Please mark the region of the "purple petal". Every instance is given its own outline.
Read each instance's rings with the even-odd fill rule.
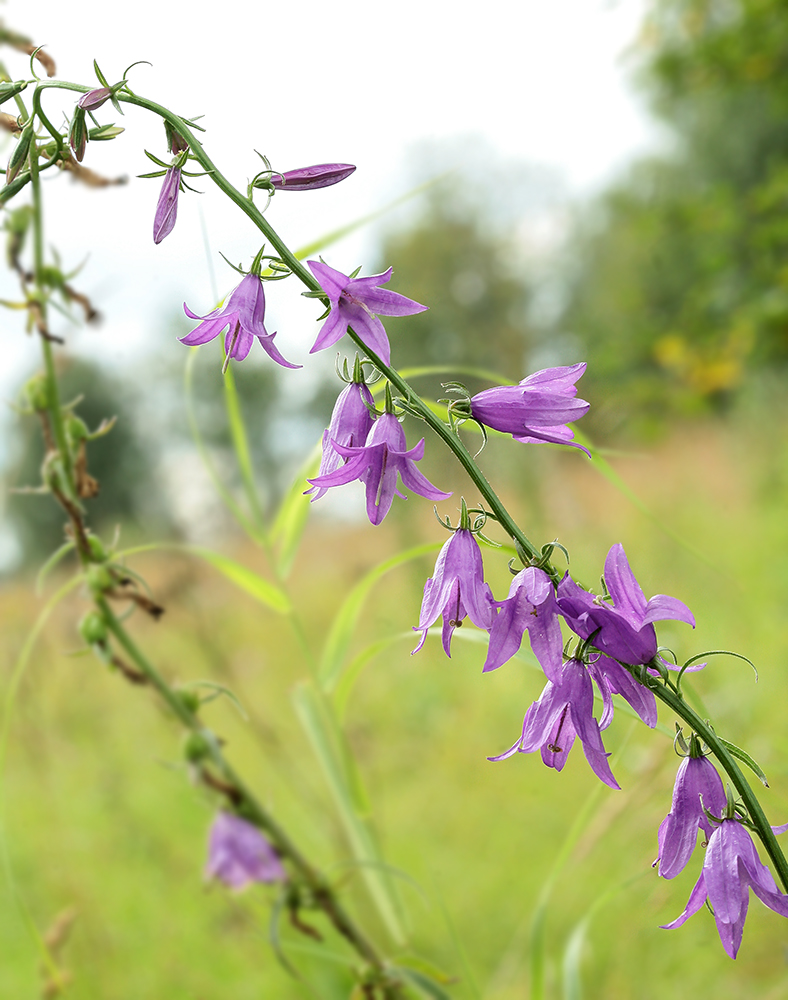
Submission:
[[[158,245],[173,230],[177,216],[178,198],[180,186],[181,172],[180,168],[170,168],[165,177],[159,197],[154,219],[153,234],[154,243]]]
[[[631,569],[622,545],[618,543],[611,547],[606,558],[604,572],[605,582],[612,597],[617,611],[628,620],[636,631],[642,628],[647,605],[644,595]]]
[[[319,261],[306,261],[309,267],[318,281],[321,287],[326,293],[332,305],[336,307],[341,293],[350,279],[342,273]]]
[[[356,168],[353,164],[320,164],[312,166],[290,170],[283,173],[272,175],[271,182],[274,188],[278,190],[303,191],[331,186],[340,182],[352,174]]]
[[[220,317],[219,318],[206,320],[201,323],[190,333],[180,339],[180,342],[188,346],[197,346],[208,342],[213,339],[223,331],[231,321],[232,317]]]
[[[674,929],[684,924],[688,918],[698,912],[705,903],[707,896],[704,875],[702,871],[700,876],[692,890],[689,899],[685,908],[681,915],[669,924],[660,926],[664,929]]]
[[[676,598],[664,595],[656,595],[647,601],[643,622],[645,624],[668,619],[682,621],[690,625],[694,628],[696,623],[694,616],[685,604]]]
[[[541,748],[542,759],[546,766],[551,767],[560,772],[563,768],[576,738],[576,733],[571,720],[571,714],[567,705],[562,713]]]
[[[290,369],[298,369],[302,367],[301,365],[289,362],[282,356],[278,349],[274,344],[274,340],[276,333],[263,337],[257,338],[263,348],[274,361],[283,367]]]
[[[575,396],[577,390],[575,384],[585,372],[587,366],[584,362],[569,366],[561,366],[538,371],[522,380],[520,385],[528,387],[537,386],[542,389],[547,388],[551,391]]]
[[[332,309],[321,328],[313,345],[309,353],[314,353],[327,348],[331,346],[339,340],[347,331],[347,321],[343,316],[338,308],[332,308]]]
[[[348,290],[353,297],[360,299],[369,310],[374,313],[389,316],[404,316],[411,315],[426,311],[428,307],[391,290],[378,288],[357,288],[357,282],[366,280],[364,279],[351,280]]]

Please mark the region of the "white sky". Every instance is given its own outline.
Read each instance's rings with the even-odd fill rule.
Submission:
[[[131,87],[186,116],[204,114],[206,148],[239,188],[258,169],[257,148],[280,170],[332,160],[356,163],[356,174],[334,189],[276,196],[267,217],[293,247],[380,207],[410,187],[406,153],[415,141],[465,135],[482,137],[500,155],[557,167],[575,195],[595,190],[654,140],[655,132],[628,89],[621,55],[636,36],[645,0],[487,0],[401,0],[397,2],[302,0],[272,4],[234,0],[202,6],[143,0],[117,7],[107,0],[7,0],[0,11],[7,24],[47,46],[63,79],[92,85],[94,56],[112,82],[135,60],[148,59],[153,65],[132,69]],[[96,116],[125,125],[128,132],[114,143],[90,144],[84,164],[109,175],[126,174],[132,179],[126,186],[91,192],[58,175],[47,184],[47,239],[61,251],[68,268],[91,256],[75,283],[90,294],[107,319],[98,331],[61,329],[72,343],[120,367],[157,332],[157,316],[178,310],[184,298],[197,313],[214,305],[200,219],[205,218],[220,293],[237,281],[216,252],[247,264],[259,245],[254,229],[237,208],[215,195],[207,177],[193,183],[207,194],[181,196],[177,228],[158,248],[151,241],[152,218],[161,181],[134,178],[153,167],[141,152],[143,146],[165,158],[163,128],[144,112],[129,107],[122,121],[108,104]],[[269,294],[269,330],[279,328],[279,346],[290,359],[303,362],[314,331],[314,304],[277,305],[297,296],[292,282],[281,282]],[[7,400],[12,383],[37,364],[38,344],[22,336],[19,314],[3,313],[4,360],[0,393]],[[364,261],[372,237],[361,233],[326,252],[326,260],[346,272]],[[54,121],[74,105],[74,96],[47,95],[45,105]],[[27,75],[26,58],[7,51],[2,54],[13,74]],[[0,275],[0,297],[14,298],[14,286]]]

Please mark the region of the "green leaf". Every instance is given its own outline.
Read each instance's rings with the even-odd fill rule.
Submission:
[[[289,598],[280,588],[248,568],[228,557],[205,548],[188,546],[181,546],[183,550],[200,557],[239,588],[278,613],[287,615],[292,610]]]
[[[209,702],[222,695],[226,696],[235,707],[241,717],[244,721],[248,721],[249,717],[240,700],[230,688],[219,683],[207,680],[195,680],[183,684],[182,687],[189,688],[208,688],[214,692],[213,696],[202,699],[203,703]]]
[[[731,755],[740,760],[754,772],[765,787],[769,787],[768,781],[764,772],[754,759],[745,751],[741,748],[730,742],[718,736],[717,739],[727,748]]]
[[[422,556],[435,552],[441,548],[442,543],[428,543],[401,552],[379,564],[367,573],[349,593],[333,622],[325,643],[318,673],[321,686],[326,693],[332,693],[342,674],[345,659],[364,603],[373,586],[387,573],[397,567]]]
[[[440,182],[448,174],[443,174],[417,186],[373,213],[361,217],[352,222],[330,232],[302,247],[294,255],[301,261],[368,224],[374,221],[402,203],[428,189],[435,184]]]
[[[728,576],[713,563],[704,552],[685,539],[659,518],[635,493],[605,459],[599,449],[595,448],[587,437],[580,431],[574,428],[574,438],[576,442],[588,448],[592,456],[591,460],[595,470],[605,478],[643,514],[659,527],[670,538],[720,575]]]
[[[260,536],[264,537],[263,518],[257,488],[255,481],[251,455],[232,368],[228,366],[224,373],[224,381],[225,401],[232,441],[244,489],[255,526]]]
[[[226,556],[205,548],[175,543],[166,542],[162,543],[151,543],[125,550],[117,554],[119,558],[150,551],[176,551],[200,557],[240,589],[280,614],[289,614],[292,609],[289,599],[281,589],[249,568]]]
[[[446,992],[440,984],[431,977],[417,970],[401,964],[394,966],[394,971],[398,972],[409,982],[423,995],[438,1000],[452,1000],[450,994]]]
[[[414,641],[414,633],[410,631],[400,633],[382,638],[369,645],[352,659],[340,676],[333,691],[333,703],[340,723],[343,721],[349,696],[358,678],[367,664],[384,650],[396,642],[402,640]]]
[[[277,569],[283,579],[289,575],[308,518],[311,504],[310,497],[304,495],[305,480],[315,475],[319,467],[322,444],[318,443],[300,468],[290,488],[280,504],[271,531],[271,540],[277,547]]]
[[[352,756],[347,749],[344,738],[321,693],[312,682],[305,681],[296,686],[292,695],[295,710],[321,766],[350,845],[353,857],[362,864],[362,873],[372,900],[385,926],[396,943],[404,943],[401,903],[391,879],[381,867],[385,864],[375,837],[366,818],[369,811],[364,791]]]
[[[193,397],[193,374],[194,364],[198,355],[198,347],[190,348],[184,372],[184,386],[188,420],[191,432],[200,456],[216,491],[226,506],[245,533],[256,541],[260,540],[257,529],[224,485],[215,468],[200,432],[195,413]]]
[[[44,582],[49,574],[61,561],[67,554],[75,548],[75,543],[72,541],[68,541],[61,546],[44,564],[39,571],[36,578],[35,591],[36,595],[40,595],[43,589]]]

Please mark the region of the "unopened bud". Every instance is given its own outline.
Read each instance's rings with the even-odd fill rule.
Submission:
[[[313,166],[291,170],[284,173],[274,173],[271,177],[271,185],[278,190],[301,191],[331,186],[342,181],[355,171],[356,166],[348,164],[320,164]]]
[[[95,611],[89,611],[82,619],[79,624],[79,631],[82,638],[89,646],[102,645],[106,642],[108,635],[108,631],[106,623],[101,615]]]
[[[69,144],[76,159],[81,162],[84,156],[88,135],[85,118],[86,113],[82,108],[78,107],[75,111],[71,123],[69,131]]]
[[[112,92],[110,88],[106,87],[100,87],[86,93],[78,100],[78,108],[88,111],[93,111],[99,108],[111,98]]]
[[[47,376],[43,373],[39,373],[28,380],[24,388],[24,396],[31,409],[38,412],[44,411],[48,409],[50,404],[50,388]]]
[[[90,554],[93,560],[97,562],[105,562],[108,558],[108,554],[101,540],[95,534],[89,534],[87,537],[90,550]]]
[[[66,425],[67,432],[73,443],[77,443],[89,437],[89,431],[85,423],[78,416],[72,415],[68,419]]]
[[[21,132],[22,128],[20,125],[17,117],[4,112],[0,112],[0,128],[12,134],[17,135]]]
[[[188,143],[180,134],[175,131],[169,123],[165,121],[164,124],[168,149],[175,155],[187,151],[189,147]]]
[[[10,184],[18,175],[27,161],[34,135],[34,122],[32,117],[24,126],[14,149],[11,154],[6,172],[6,184]]]
[[[5,81],[0,83],[0,105],[15,97],[25,90],[28,84],[27,81]]]
[[[184,756],[188,762],[196,764],[205,759],[209,754],[209,748],[207,742],[201,734],[192,731],[187,734],[184,740],[183,747]]]
[[[101,594],[113,588],[115,583],[114,579],[111,573],[104,565],[98,564],[93,564],[86,570],[86,578],[89,589],[95,594]]]

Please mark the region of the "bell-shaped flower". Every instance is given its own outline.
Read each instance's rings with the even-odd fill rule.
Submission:
[[[442,642],[447,656],[451,655],[451,639],[455,628],[460,626],[467,614],[476,626],[482,629],[489,629],[493,622],[494,600],[489,585],[485,582],[481,552],[473,533],[468,527],[460,527],[455,530],[449,540],[443,545],[436,561],[433,575],[425,584],[418,626],[413,629],[423,633],[414,653],[423,647],[428,630],[441,614],[443,619]]]
[[[254,881],[268,883],[285,880],[287,876],[277,852],[258,828],[242,818],[228,812],[219,812],[212,825],[209,836],[208,860],[205,871],[206,877],[219,879],[231,888],[240,889]]]
[[[342,467],[347,460],[335,448],[333,442],[345,447],[353,447],[365,444],[374,422],[370,408],[374,406],[372,394],[365,383],[352,381],[348,384],[339,395],[334,407],[329,426],[324,432],[322,443],[323,452],[318,477],[324,476]],[[312,493],[312,502],[326,494],[327,488],[314,486],[305,493]]]
[[[164,238],[172,232],[176,221],[181,178],[181,169],[177,167],[171,167],[166,173],[158,201],[154,218],[153,233],[154,243],[158,245]]]
[[[600,726],[593,714],[594,700],[591,675],[581,660],[572,659],[565,661],[557,682],[548,681],[538,701],[533,703],[526,712],[521,736],[509,750],[497,756],[488,758],[493,761],[505,759],[517,752],[530,753],[539,749],[546,764],[561,771],[576,735],[580,738],[587,761],[601,781],[613,788],[619,788],[610,768],[600,732]]]
[[[407,488],[430,500],[445,500],[452,495],[435,488],[416,467],[415,463],[424,457],[424,438],[408,452],[404,431],[395,414],[386,412],[375,421],[365,443],[358,446],[344,446],[333,440],[332,445],[339,455],[347,459],[345,465],[331,473],[308,480],[311,485],[323,489],[343,485],[358,479],[365,483],[367,513],[371,523],[376,525],[381,523],[390,509],[395,494],[403,496],[397,489],[397,475]]]
[[[536,567],[527,567],[519,572],[512,580],[507,599],[496,603],[498,610],[490,630],[490,640],[483,673],[499,667],[518,652],[524,633],[528,632],[532,649],[550,681],[558,681],[562,666],[562,638],[553,583],[544,571]]]
[[[706,901],[710,903],[720,938],[727,954],[734,960],[741,944],[751,888],[765,905],[788,918],[788,896],[780,892],[769,869],[761,862],[748,830],[736,818],[725,818],[712,832],[706,849],[702,872],[690,895],[686,908],[678,918],[663,927],[668,930],[679,927],[691,916],[701,909]]]
[[[659,875],[672,879],[684,869],[696,846],[698,829],[702,829],[708,838],[712,835],[713,827],[704,809],[718,817],[722,815],[726,807],[726,795],[719,775],[713,764],[705,756],[689,756],[684,758],[679,767],[674,787],[671,810],[660,825],[658,833],[658,846]],[[694,737],[690,744],[697,743]]]
[[[599,689],[606,709],[600,719],[600,728],[605,729],[612,720],[613,712],[612,694],[618,694],[629,703],[645,724],[651,728],[655,727],[658,720],[656,698],[653,692],[634,678],[627,670],[614,660],[601,654],[589,660],[588,668]]]
[[[528,443],[547,442],[583,447],[573,442],[573,431],[565,424],[580,419],[589,411],[590,404],[584,400],[575,398],[577,391],[575,383],[586,371],[586,363],[541,370],[527,377],[515,386],[498,386],[481,392],[469,399],[471,415],[480,423],[499,431],[512,434],[516,440]]]
[[[275,333],[268,335],[264,325],[265,299],[263,285],[259,275],[248,273],[221,306],[204,317],[193,314],[184,302],[184,310],[190,318],[202,320],[196,328],[180,340],[187,346],[201,345],[208,342],[226,330],[225,349],[228,359],[233,358],[240,361],[247,357],[255,337],[274,361],[286,368],[294,369],[302,366],[290,363],[282,356],[274,344]]]
[[[329,299],[330,312],[319,332],[310,354],[332,346],[346,333],[350,324],[366,346],[378,355],[386,365],[390,364],[390,346],[386,332],[377,315],[402,316],[415,314],[424,311],[428,308],[402,295],[380,287],[391,279],[392,269],[378,275],[360,278],[351,278],[319,261],[307,261],[308,265]]]
[[[684,621],[694,627],[696,622],[690,610],[678,599],[660,594],[647,601],[631,569],[621,544],[616,544],[610,550],[606,559],[604,577],[613,604],[580,588],[567,574],[558,586],[558,604],[562,614],[574,632],[582,638],[587,639],[594,635],[593,644],[599,651],[616,660],[633,665],[649,663],[657,653],[657,640],[653,622],[668,619]]]
[[[271,177],[271,184],[276,190],[289,191],[303,191],[331,186],[342,181],[352,174],[356,169],[355,165],[345,164],[321,164],[292,170],[281,173],[273,173]]]

